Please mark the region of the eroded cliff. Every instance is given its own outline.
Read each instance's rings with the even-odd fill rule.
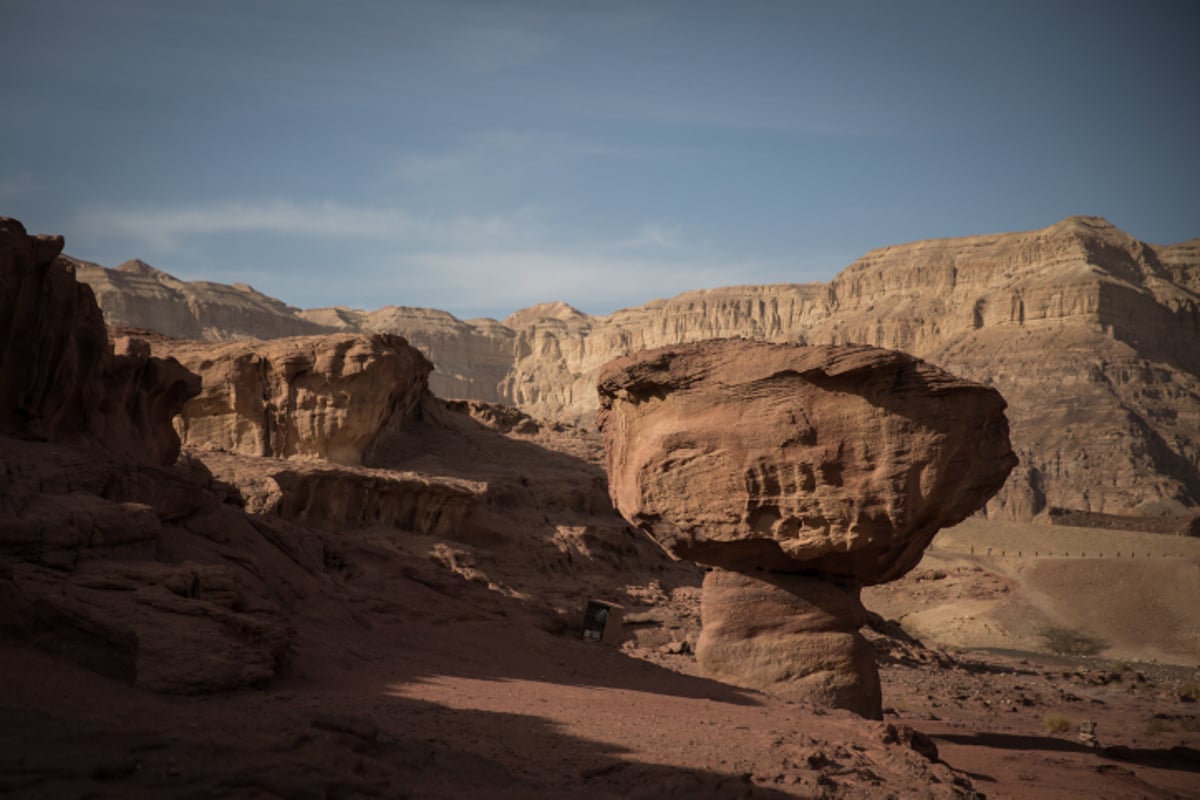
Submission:
[[[744,286],[694,291],[595,318],[557,302],[522,310],[504,320],[460,320],[438,310],[391,307],[372,312],[326,309],[297,312],[296,318],[330,329],[399,333],[435,363],[429,386],[438,395],[512,404],[538,418],[594,424],[596,374],[603,363],[642,349],[726,337],[819,344],[867,344],[906,351],[963,376],[998,389],[1009,403],[1013,445],[1022,462],[1005,488],[987,505],[989,515],[1026,520],[1052,506],[1118,514],[1184,513],[1200,505],[1200,283],[1200,239],[1161,247],[1138,241],[1100,218],[1072,217],[1042,230],[917,242],[872,250],[827,284]],[[273,335],[267,325],[257,335]]]
[[[203,378],[203,392],[184,406],[176,425],[185,446],[221,450],[254,456],[316,458],[349,465],[360,465],[384,425],[396,414],[403,418],[412,412],[427,390],[426,378],[433,366],[401,338],[390,334],[346,334],[218,344],[160,338],[154,341],[155,352],[172,355]]]

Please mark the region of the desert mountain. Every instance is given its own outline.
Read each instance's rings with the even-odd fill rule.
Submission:
[[[1146,245],[1098,217],[1071,217],[1042,230],[915,242],[871,251],[826,284],[783,284],[698,290],[595,318],[558,302],[517,311],[505,320],[460,320],[443,311],[394,305],[369,312],[339,308],[297,310],[246,287],[184,282],[134,261],[112,270],[77,261],[78,277],[93,286],[109,323],[151,328],[172,336],[221,340],[330,332],[382,332],[402,335],[435,363],[429,386],[437,395],[511,404],[538,418],[591,423],[597,405],[596,376],[601,364],[646,348],[724,337],[821,344],[858,343],[903,350],[1000,391],[1009,403],[1013,445],[1022,462],[986,512],[993,517],[1024,520],[1053,508],[1133,516],[1188,515],[1200,501],[1200,239],[1168,246]]]
[[[107,330],[90,288],[76,284],[59,237],[29,237],[18,221],[0,218],[0,559],[0,709],[0,794],[13,797],[207,797],[638,798],[981,797],[1053,798],[1190,797],[1200,761],[1195,667],[958,653],[928,649],[890,620],[855,609],[887,701],[880,722],[699,677],[700,620],[714,605],[701,597],[699,570],[636,534],[610,504],[593,431],[539,423],[511,407],[438,399],[427,392],[428,361],[398,336],[354,332],[215,344]],[[1200,540],[1099,531],[1054,537],[1055,554],[1042,551],[1046,527],[972,518],[970,532],[955,528],[910,577],[877,588],[869,604],[950,642],[1029,647],[1043,624],[1072,625],[1113,640],[1114,656],[1196,664],[1195,572]],[[582,602],[599,596],[625,607],[619,649],[581,638]],[[932,375],[936,369],[895,352],[875,351],[880,365],[895,362]],[[1085,558],[1061,550],[1084,542],[1125,551]],[[766,481],[754,494],[760,513],[778,494]],[[563,322],[578,315],[559,305],[548,310]],[[839,441],[823,427],[812,444]]]

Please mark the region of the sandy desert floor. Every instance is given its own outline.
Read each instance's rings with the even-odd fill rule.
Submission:
[[[586,798],[813,798],[817,797],[1200,798],[1200,542],[1175,537],[972,520],[940,534],[919,567],[899,582],[864,591],[864,604],[878,615],[868,633],[876,647],[886,709],[881,722],[774,698],[704,679],[690,651],[700,630],[700,569],[670,562],[611,515],[573,511],[604,485],[589,438],[580,437],[569,459],[526,442],[517,448],[477,431],[465,444],[438,428],[399,443],[416,451],[424,472],[491,481],[517,495],[526,482],[578,499],[564,506],[516,504],[498,538],[450,542],[389,528],[324,531],[339,553],[333,568],[308,577],[291,613],[296,648],[289,669],[266,688],[193,696],[162,695],[115,681],[19,640],[0,636],[0,795],[24,798]],[[591,595],[624,604],[626,622],[619,647],[580,639],[581,600]],[[1051,652],[1041,631],[1051,627],[1081,632],[1103,645],[1095,657],[1064,657]],[[226,456],[210,459],[214,471],[236,475],[241,462]],[[1079,737],[1084,722],[1095,723],[1095,746]],[[453,445],[460,449],[454,461],[433,458]]]
[[[1099,654],[1117,660],[1155,661],[1194,666],[1200,665],[1200,539],[1175,536],[974,519],[939,534],[917,569],[900,581],[864,591],[864,604],[887,618],[900,621],[906,630],[929,645],[1048,652],[1042,631],[1049,628],[1076,632],[1094,639],[1101,648]]]
[[[293,671],[268,689],[197,697],[161,696],[119,684],[22,644],[4,642],[0,740],[0,793],[15,797],[462,798],[659,798],[954,797],[1029,798],[1183,798],[1200,796],[1200,670],[1186,666],[921,646],[886,622],[870,635],[878,648],[886,710],[882,723],[778,700],[701,678],[686,643],[698,632],[696,588],[642,585],[646,606],[633,609],[619,649],[590,643],[521,603],[424,562],[389,581],[385,603],[376,593],[371,614],[347,617],[313,600]],[[920,620],[920,602],[953,606],[952,592],[999,606],[1022,593],[1021,578],[990,571],[936,579],[921,572],[977,568],[955,550],[963,531],[955,529],[908,581],[943,593],[909,601]],[[1087,719],[1096,723],[1097,748],[1081,742],[1077,728]],[[921,732],[933,740],[939,760],[924,758]]]

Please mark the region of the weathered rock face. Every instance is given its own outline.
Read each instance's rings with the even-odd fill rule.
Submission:
[[[808,576],[765,572],[741,573],[715,568],[704,578],[702,598],[702,629],[695,656],[709,676],[788,699],[807,701],[847,709],[867,718],[881,718],[882,699],[874,649],[858,631],[867,621],[857,585]]]
[[[131,327],[148,329],[173,338],[226,341],[249,338],[273,338],[324,334],[338,330],[299,317],[299,311],[244,284],[227,285],[200,281],[182,281],[139,260],[130,260],[111,270],[90,262],[69,258],[80,281],[91,286],[108,324],[115,327]]]
[[[135,465],[95,449],[0,438],[0,468],[7,479],[0,501],[0,636],[15,636],[113,679],[158,692],[192,694],[259,685],[274,678],[293,653],[293,642],[282,610],[320,569],[320,544],[314,549],[312,533],[291,531],[285,537],[274,522],[249,518],[205,489],[205,477],[159,467]],[[280,544],[280,550],[267,543],[264,534]],[[237,553],[236,560],[225,560],[222,553]]]
[[[765,569],[847,576],[867,584],[893,580],[915,566],[935,532],[970,515],[1001,487],[1017,460],[1010,447],[1003,400],[996,391],[960,379],[906,354],[864,346],[814,347],[720,340],[639,353],[611,363],[600,373],[600,425],[605,437],[610,491],[619,510],[677,556],[732,569]]]
[[[265,341],[244,341],[218,345],[157,339],[153,342],[157,352],[168,352],[203,377],[204,391],[182,409],[178,424],[181,438],[188,447],[220,449],[252,456],[319,458],[343,464],[360,464],[386,422],[396,415],[403,417],[411,414],[426,391],[431,364],[399,336],[344,334]]]
[[[439,397],[475,399],[486,402],[503,401],[501,387],[511,367],[514,342],[513,331],[495,320],[481,319],[462,321],[441,310],[396,306],[389,306],[369,312],[339,308],[314,309],[300,312],[303,319],[346,332],[389,333],[402,336],[433,361],[435,367],[429,378],[430,392]],[[430,356],[437,352],[436,361]]]
[[[1014,446],[1024,464],[986,509],[990,516],[1027,519],[1051,506],[1123,515],[1184,514],[1200,505],[1200,247],[1195,240],[1169,246],[1148,245],[1097,218],[1073,217],[1041,230],[918,242],[873,250],[828,284],[727,287],[694,291],[594,318],[557,302],[533,307],[505,319],[462,322],[441,311],[394,307],[368,312],[327,309],[301,313],[308,322],[346,330],[393,332],[404,336],[438,366],[429,381],[438,395],[512,404],[540,419],[590,423],[597,401],[594,390],[598,368],[610,360],[642,349],[722,337],[821,344],[861,343],[903,350],[1001,391],[1009,402]],[[153,327],[150,321],[129,317],[129,323]]]
[[[126,336],[113,340],[113,356],[104,375],[104,388],[99,415],[91,425],[110,451],[129,460],[164,465],[173,464],[180,453],[180,442],[172,422],[188,400],[200,393],[200,378],[173,358],[151,357],[149,344],[145,340]]]
[[[311,527],[343,531],[371,527],[400,529],[422,535],[453,538],[461,533],[470,514],[485,505],[487,484],[450,477],[389,470],[337,467],[322,463],[270,462],[222,453],[203,453],[203,464],[217,481],[236,487],[246,510],[259,515],[281,518]]]
[[[220,564],[221,558],[197,543],[212,537],[237,545],[261,544],[261,536],[247,519],[183,475],[162,467],[175,462],[181,445],[170,421],[187,399],[199,393],[199,379],[174,360],[151,357],[148,342],[125,336],[112,345],[90,289],[76,282],[69,265],[56,257],[63,244],[61,237],[30,237],[16,220],[0,219],[0,473],[6,477],[0,497],[0,635],[20,638],[117,680],[158,691],[187,693],[223,690],[262,683],[273,677],[289,656],[292,642],[268,586],[254,575],[254,556],[247,545],[236,568]],[[290,571],[299,561],[279,555]]]
[[[99,308],[87,286],[77,282],[67,263],[57,257],[63,246],[62,237],[29,237],[19,221],[0,217],[0,432],[64,442],[94,443],[130,460],[160,464],[171,464],[179,453],[179,441],[169,422],[186,400],[199,392],[199,379],[171,359],[150,358],[149,347],[137,339],[123,339],[111,347]]]
[[[866,617],[858,595],[862,585],[894,580],[915,566],[936,532],[973,514],[1001,487],[1017,460],[1010,447],[1004,401],[995,390],[965,381],[906,354],[871,347],[782,345],[740,340],[718,340],[644,352],[617,360],[600,370],[600,424],[605,440],[610,492],[617,509],[676,556],[718,567],[705,579],[698,660],[708,673],[751,688],[828,703],[876,718],[881,714],[879,680],[871,649],[858,632]]]

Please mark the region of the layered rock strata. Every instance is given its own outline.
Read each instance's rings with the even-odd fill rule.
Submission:
[[[57,236],[29,236],[19,221],[0,217],[0,433],[61,442],[98,445],[115,454],[137,461],[159,464],[173,464],[181,446],[169,422],[186,400],[200,392],[199,379],[172,359],[153,358],[145,341],[127,337],[110,344],[103,319],[88,286],[77,282],[69,263],[59,258],[64,239]]]
[[[71,259],[80,281],[91,287],[110,325],[144,328],[175,338],[226,341],[247,338],[274,338],[314,335],[338,332],[335,328],[301,318],[299,310],[241,283],[230,285],[204,281],[182,281],[135,258],[112,269],[78,259]]]
[[[320,459],[348,465],[360,465],[385,424],[394,417],[404,418],[412,413],[427,390],[427,377],[433,366],[400,337],[383,334],[342,334],[220,344],[155,339],[155,352],[169,353],[203,378],[203,392],[184,406],[176,424],[182,440],[187,447],[220,450],[252,456]]]
[[[703,583],[701,613],[703,626],[696,647],[696,658],[711,677],[789,699],[847,709],[866,718],[881,718],[882,698],[874,650],[859,631],[866,623],[867,613],[860,600],[860,587],[853,581],[844,582],[817,576],[760,571],[736,572],[717,568],[708,572]]]
[[[894,580],[914,568],[938,529],[958,523],[981,507],[1002,485],[1017,461],[1010,447],[1004,401],[995,390],[957,378],[907,354],[865,346],[817,347],[722,340],[648,351],[619,359],[601,369],[598,387],[611,497],[625,518],[647,532],[671,554],[717,568],[705,580],[703,631],[696,656],[706,671],[736,683],[789,696],[803,696],[873,716],[880,714],[878,677],[869,649],[856,632],[866,617],[859,598],[860,586]]]
[[[516,405],[539,419],[589,423],[597,403],[594,388],[598,368],[609,360],[642,349],[726,336],[817,344],[861,343],[903,350],[1001,391],[1009,402],[1014,446],[1024,462],[1011,481],[986,507],[988,516],[1026,520],[1053,507],[1130,516],[1183,515],[1200,504],[1200,273],[1200,239],[1169,246],[1148,245],[1095,217],[1071,217],[1042,230],[915,242],[871,251],[827,284],[739,286],[693,291],[600,317],[589,316],[558,302],[523,309],[505,320],[459,320],[442,311],[392,306],[370,312],[331,308],[294,313],[294,318],[329,329],[402,334],[437,365],[429,384],[437,395]],[[210,338],[275,335],[273,317],[246,316],[233,323],[216,312],[224,295],[201,284],[187,284],[207,302],[186,304],[204,314]],[[152,326],[177,336],[195,333],[171,328],[161,313],[136,318],[137,302],[109,298],[107,289],[99,293],[110,322]],[[178,289],[168,275],[155,282],[143,275],[146,285],[124,282],[122,291],[153,296]],[[120,277],[96,278],[117,285]]]
[[[469,517],[485,505],[488,484],[446,476],[426,475],[409,471],[338,467],[322,463],[254,459],[228,454],[206,452],[198,455],[215,480],[237,488],[245,510],[256,514],[277,517],[312,527],[340,531],[374,527],[399,529],[426,536],[453,538],[464,535],[463,528]]]
[[[303,581],[302,554],[265,551],[259,527],[205,489],[206,477],[165,468],[176,461],[180,445],[170,420],[199,388],[199,379],[172,359],[152,358],[146,341],[125,337],[113,348],[90,289],[76,282],[69,264],[55,258],[63,243],[61,237],[30,237],[16,220],[0,219],[0,473],[5,476],[0,502],[0,635],[18,637],[109,677],[155,691],[179,693],[206,692],[261,684],[273,678],[288,659],[293,645],[278,604],[282,580],[269,587],[261,576],[270,571]],[[217,553],[223,545],[240,552],[237,564],[224,561]]]

